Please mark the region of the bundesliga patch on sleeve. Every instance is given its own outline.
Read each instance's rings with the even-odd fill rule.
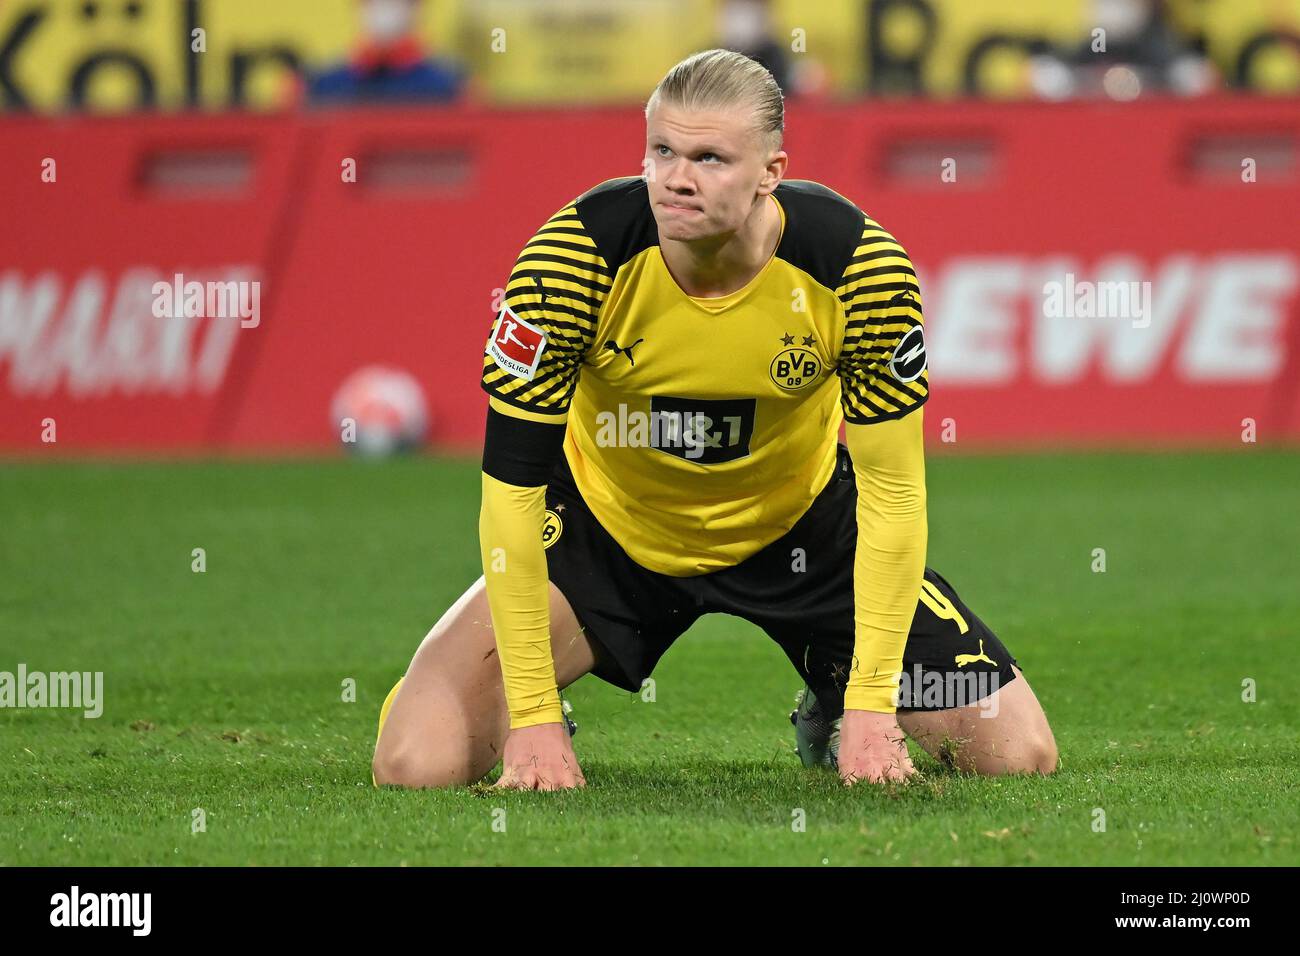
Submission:
[[[545,332],[519,317],[508,306],[504,306],[498,316],[487,351],[499,367],[514,376],[529,381],[533,379],[547,343],[547,337]]]

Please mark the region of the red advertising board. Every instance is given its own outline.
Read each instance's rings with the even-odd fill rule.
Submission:
[[[116,119],[5,119],[0,127],[0,451],[52,451],[41,437],[55,422],[58,451],[311,450],[338,443],[329,401],[345,377],[363,365],[386,365],[412,372],[426,392],[436,445],[470,450],[480,442],[485,401],[476,381],[497,295],[522,244],[550,214],[594,183],[639,172],[645,130],[637,109],[513,112],[452,109],[269,116],[145,116]],[[863,103],[817,108],[791,103],[788,120],[789,177],[819,180],[852,199],[897,236],[917,264],[924,298],[933,378],[926,426],[936,443],[955,438],[959,447],[1238,442],[1248,419],[1262,442],[1300,440],[1300,112],[1295,101],[1231,99],[1121,104]]]

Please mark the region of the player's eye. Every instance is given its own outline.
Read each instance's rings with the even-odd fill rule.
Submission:
[[[660,144],[654,147],[656,151],[660,156],[664,156],[668,155],[671,151],[666,145]]]
[[[721,162],[721,158],[714,153],[709,152],[700,155],[700,160],[703,162],[712,159]]]

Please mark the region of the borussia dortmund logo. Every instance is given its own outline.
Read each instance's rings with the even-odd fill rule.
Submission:
[[[788,391],[796,391],[813,383],[820,377],[822,370],[821,360],[813,349],[816,341],[813,335],[802,336],[799,345],[795,345],[795,337],[787,333],[780,338],[784,347],[773,359],[769,369],[770,377],[777,386]]]
[[[559,540],[563,532],[563,522],[557,511],[548,509],[545,514],[542,530],[543,548],[548,549]]]

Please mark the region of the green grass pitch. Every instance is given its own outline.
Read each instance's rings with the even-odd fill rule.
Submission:
[[[55,709],[0,709],[0,864],[730,864],[863,865],[1078,864],[1297,864],[1300,860],[1300,708],[1290,667],[1300,642],[1300,453],[1246,447],[1225,453],[931,457],[930,560],[1014,650],[1045,705],[1063,757],[1053,778],[979,779],[951,773],[913,748],[925,778],[903,789],[841,788],[832,774],[799,767],[786,717],[799,682],[774,644],[739,619],[703,619],[662,662],[653,703],[587,678],[569,690],[588,789],[560,794],[373,790],[368,773],[378,706],[429,626],[477,574],[478,466],[465,460],[0,464],[0,669],[104,671],[105,711],[98,720]],[[206,573],[191,571],[192,549],[206,550]],[[341,700],[344,679],[356,680],[356,703]],[[1106,572],[1093,572],[1094,548],[1105,548]],[[1257,700],[1242,701],[1244,679],[1255,680]],[[206,830],[193,833],[193,810],[205,812]],[[1105,811],[1105,832],[1094,831],[1095,808]]]

